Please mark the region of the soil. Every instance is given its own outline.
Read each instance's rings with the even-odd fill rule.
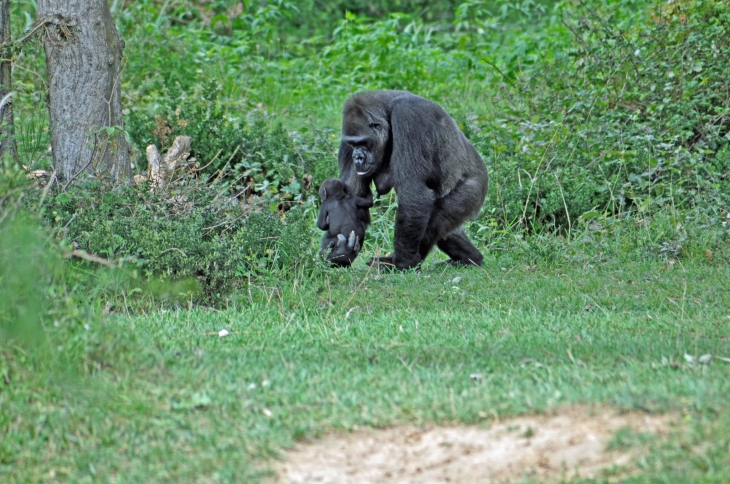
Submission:
[[[630,464],[643,452],[640,444],[619,450],[607,450],[607,445],[620,429],[629,428],[633,433],[662,435],[668,432],[671,417],[637,412],[618,413],[615,409],[574,406],[555,410],[547,414],[492,421],[488,427],[461,426],[397,427],[381,430],[360,430],[344,435],[332,435],[310,444],[300,444],[283,455],[283,460],[273,466],[277,478],[273,481],[282,484],[323,483],[482,483],[549,482],[579,477],[590,478],[598,476],[604,469],[612,469],[625,476],[631,469]]]

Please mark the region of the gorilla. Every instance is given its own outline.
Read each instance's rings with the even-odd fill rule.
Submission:
[[[346,101],[343,111],[342,135],[338,158],[341,179],[355,197],[372,200],[371,183],[380,196],[395,188],[398,202],[395,225],[394,250],[391,255],[371,258],[370,265],[380,264],[402,270],[416,267],[424,260],[435,245],[449,256],[449,264],[481,265],[484,257],[468,238],[463,229],[463,222],[477,216],[484,202],[488,186],[488,173],[484,161],[453,120],[438,104],[405,91],[370,91],[356,94]],[[359,205],[355,214],[364,227],[370,223],[369,209]]]
[[[333,178],[323,181],[319,191],[322,202],[317,223],[318,228],[326,232],[322,239],[320,253],[325,256],[330,263],[340,266],[349,266],[358,254],[361,248],[361,243],[364,239],[366,226],[358,217],[358,209],[368,209],[373,206],[372,192],[368,197],[357,197],[351,194],[346,184],[339,179]]]

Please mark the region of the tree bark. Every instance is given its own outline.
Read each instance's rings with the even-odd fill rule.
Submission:
[[[12,74],[11,53],[8,47],[11,40],[11,29],[9,11],[9,0],[0,0],[0,162],[8,153],[12,158],[17,160],[17,150],[13,130],[13,108],[12,97],[5,97],[12,91]]]
[[[47,23],[43,39],[49,80],[51,143],[55,169],[59,178],[69,184],[84,171],[99,177],[111,176],[120,182],[131,177],[130,147],[124,136],[120,86],[121,64],[124,42],[117,31],[106,0],[38,0],[38,16]]]

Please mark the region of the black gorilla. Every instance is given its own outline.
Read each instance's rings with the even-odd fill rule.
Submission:
[[[382,195],[395,188],[398,200],[395,229],[394,252],[386,257],[373,258],[369,264],[385,264],[402,270],[418,266],[435,245],[449,256],[452,264],[482,265],[484,258],[467,237],[462,227],[465,221],[478,215],[486,196],[488,185],[487,169],[483,160],[452,119],[438,104],[404,91],[375,91],[356,94],[345,103],[343,112],[342,135],[338,158],[341,179],[355,196],[367,199],[372,197],[370,185],[374,183],[378,194]],[[357,215],[364,226],[370,222],[369,210],[358,206]]]
[[[361,243],[364,239],[366,225],[358,217],[358,209],[368,209],[373,206],[372,193],[367,197],[357,197],[350,193],[346,184],[339,179],[333,178],[324,181],[320,188],[320,195],[322,202],[317,223],[320,229],[326,231],[321,241],[321,253],[326,256],[328,261],[338,266],[349,266],[358,254],[361,248]]]

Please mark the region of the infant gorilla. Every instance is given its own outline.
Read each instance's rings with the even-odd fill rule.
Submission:
[[[351,194],[346,184],[337,178],[331,178],[324,181],[320,188],[320,195],[322,202],[317,223],[318,228],[326,232],[321,240],[321,254],[326,256],[327,260],[334,265],[343,266],[349,266],[359,253],[365,233],[366,225],[359,220],[357,214],[358,209],[362,208],[366,209],[373,206],[372,195],[367,198],[357,197]]]

